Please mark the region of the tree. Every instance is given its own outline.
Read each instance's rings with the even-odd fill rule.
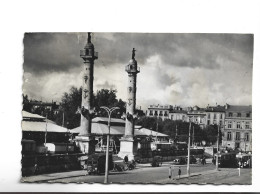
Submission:
[[[76,114],[78,107],[81,107],[82,92],[82,88],[71,87],[70,92],[68,93],[66,92],[63,94],[60,106],[60,110],[55,121],[58,125],[62,125],[63,115],[64,112],[64,126],[65,126],[71,129],[80,126],[80,114]],[[93,94],[93,106],[97,114],[97,116],[100,116],[107,117],[107,113],[100,109],[101,106],[113,107],[116,106],[120,108],[119,110],[119,114],[112,115],[115,117],[121,117],[122,113],[125,112],[125,102],[123,102],[120,98],[118,101],[116,94],[117,90],[113,90],[101,89],[96,92],[96,94]]]
[[[82,88],[71,87],[70,91],[69,93],[65,92],[62,97],[61,103],[60,104],[60,108],[55,122],[59,125],[65,124],[63,125],[66,127],[71,129],[74,128],[78,127],[80,124],[80,115],[78,114],[76,114],[78,107],[81,107],[81,100],[82,92]],[[64,123],[63,122],[63,113],[64,115]]]
[[[22,95],[23,99],[23,110],[29,112],[31,112],[32,106],[29,102],[28,95],[23,95],[25,94]]]
[[[218,125],[211,125],[207,126],[204,130],[204,137],[206,141],[212,144],[215,144],[217,140],[218,134]],[[222,140],[222,134],[220,129],[219,131],[219,142],[223,141]]]
[[[163,124],[163,122],[161,118],[154,117],[150,117],[142,116],[144,117],[140,117],[135,123],[136,125],[140,125],[145,128],[150,129],[154,131],[157,131],[157,122],[158,124],[158,132],[162,132]]]
[[[96,96],[94,93],[94,100],[93,104],[98,114],[98,116],[107,117],[107,113],[102,109],[100,109],[101,106],[105,106],[110,108],[113,107],[119,107],[119,111],[117,111],[118,114],[115,114],[117,112],[112,112],[114,118],[115,117],[120,118],[121,116],[125,111],[126,110],[125,105],[126,105],[125,102],[120,99],[118,100],[116,95],[117,91],[115,90],[109,89],[111,90],[106,89],[102,89],[97,91]]]

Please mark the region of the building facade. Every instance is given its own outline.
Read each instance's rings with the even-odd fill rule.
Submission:
[[[158,117],[162,119],[162,120],[169,119],[169,115],[170,111],[174,110],[173,109],[173,106],[169,105],[161,105],[157,104],[159,105],[150,105],[148,108],[147,113],[146,111],[146,116],[151,117]]]
[[[242,151],[252,151],[252,106],[241,106],[225,104],[225,122],[224,135],[222,143],[222,146],[234,149],[238,149]]]
[[[218,125],[223,126],[225,121],[225,106],[222,106],[219,105],[215,106],[207,106],[206,110],[205,108],[206,116],[206,120],[204,121],[206,121],[205,125]]]

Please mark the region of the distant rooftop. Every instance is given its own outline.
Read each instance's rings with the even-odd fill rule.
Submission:
[[[252,106],[250,105],[247,106],[243,105],[244,106],[238,105],[231,105],[227,104],[226,112],[227,111],[232,111],[236,112],[237,111],[241,111],[242,112],[243,111],[252,112]]]

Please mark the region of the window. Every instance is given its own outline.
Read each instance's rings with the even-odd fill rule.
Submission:
[[[216,119],[216,114],[214,112],[214,119]]]
[[[250,117],[250,113],[246,113],[246,117]]]
[[[150,114],[148,115],[153,115],[152,109],[151,111],[150,109]]]
[[[249,122],[246,122],[245,124],[245,128],[248,129],[250,128],[250,126]]]
[[[237,129],[240,129],[241,127],[241,126],[240,122],[237,122]]]
[[[237,113],[237,117],[241,117],[241,113]]]
[[[227,140],[231,140],[231,132],[228,132],[227,135]]]
[[[231,112],[227,115],[230,117],[234,116],[233,115]]]
[[[240,140],[240,132],[236,132],[236,140]]]
[[[232,122],[230,120],[228,123],[228,128],[232,128]]]
[[[210,114],[208,114],[208,119],[210,119]]]
[[[222,120],[221,121],[220,119],[219,124],[222,125]]]
[[[238,142],[235,143],[235,148],[238,149],[236,148],[240,148],[240,143]]]
[[[220,119],[222,119],[222,114],[220,114]]]
[[[210,120],[207,120],[207,125],[210,125]]]
[[[157,112],[156,110],[154,115],[157,116],[158,115]]]
[[[249,133],[245,133],[245,141],[249,141]]]

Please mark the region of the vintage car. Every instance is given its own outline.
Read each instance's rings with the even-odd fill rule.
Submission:
[[[178,157],[174,159],[173,162],[174,165],[179,165],[186,164],[186,160],[185,157]]]
[[[86,162],[86,169],[89,175],[94,174],[100,174],[105,172],[106,154],[102,153],[98,153],[100,154],[93,154],[89,156]],[[109,158],[108,166],[109,170],[112,170],[114,166],[113,163],[112,155],[110,153]]]
[[[197,162],[197,161],[194,155],[191,155],[190,158],[190,164],[196,164]],[[185,161],[186,159],[186,164],[188,160],[188,156],[186,156]]]
[[[162,166],[162,157],[160,156],[154,156],[153,159],[152,164],[151,162],[152,167],[157,167]]]

